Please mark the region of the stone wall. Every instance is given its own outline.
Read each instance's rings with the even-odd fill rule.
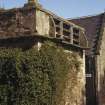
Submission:
[[[17,9],[5,10],[2,12],[0,12],[0,38],[5,38],[12,37],[28,35],[30,34],[30,35],[36,32],[35,25],[35,10],[26,8],[21,8]]]
[[[97,86],[97,93],[99,104],[100,105],[105,105],[105,21],[103,21],[103,23],[101,33],[102,36],[100,40],[101,40],[100,43],[99,51],[99,55],[97,55],[96,60],[96,68],[97,72],[96,70],[97,76],[96,84]]]
[[[8,38],[22,36],[35,35],[37,32],[37,35],[43,35],[41,36],[49,37],[50,34],[53,34],[54,36],[54,32],[52,33],[53,29],[55,32],[54,27],[52,21],[50,18],[50,15],[46,12],[34,7],[34,8],[31,6],[26,5],[26,6],[22,8],[12,9],[8,10],[0,11],[0,38]]]
[[[50,19],[49,21],[49,15],[46,13],[42,11],[38,10],[36,10],[36,29],[38,34],[40,35],[49,36],[50,22],[49,24]]]
[[[82,58],[81,57],[78,53],[78,59],[81,63],[80,71],[78,73],[76,77],[75,75],[75,79],[73,78],[71,78],[71,73],[68,73],[67,76],[66,86],[63,92],[63,95],[61,100],[59,104],[57,105],[85,105],[86,104],[85,93],[85,59],[84,54]],[[71,70],[73,70],[73,73],[76,69],[75,68]],[[74,82],[75,80],[76,82],[77,83]]]

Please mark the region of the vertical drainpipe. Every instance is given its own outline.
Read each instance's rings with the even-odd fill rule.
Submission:
[[[84,85],[83,94],[84,92],[83,96],[84,94],[83,99],[83,103],[84,101],[83,105],[86,105],[86,91],[85,87],[86,83],[86,69],[85,64],[86,66],[85,61],[85,50],[83,50],[83,77],[85,82]]]

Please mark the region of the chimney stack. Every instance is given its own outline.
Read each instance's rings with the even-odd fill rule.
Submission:
[[[38,0],[28,0],[29,5],[31,3],[37,4],[38,2]]]
[[[24,7],[42,7],[38,2],[38,0],[28,0],[28,3],[24,4]]]

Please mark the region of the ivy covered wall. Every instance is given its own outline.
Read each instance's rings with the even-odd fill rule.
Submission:
[[[79,55],[78,53],[65,53],[64,49],[59,47],[58,47],[52,43],[50,43],[46,42],[46,43],[42,45],[41,49],[38,52],[37,48],[32,49],[25,51],[20,50],[22,49],[1,49],[0,52],[0,105],[75,105],[80,105],[80,103],[83,103],[83,95],[81,98],[80,95],[82,94],[84,83],[81,83],[84,81],[83,72],[82,63],[82,59]],[[79,97],[77,101],[77,98],[74,97]],[[68,95],[69,97],[69,102],[68,99]]]

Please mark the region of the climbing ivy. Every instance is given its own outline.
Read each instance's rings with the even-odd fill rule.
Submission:
[[[72,71],[72,68],[75,66],[77,68],[74,74],[75,75],[78,73],[79,69],[80,62],[77,59],[77,55],[74,53],[65,53],[64,49],[56,46],[55,44],[47,42],[45,42],[42,46],[39,52],[36,48],[25,51],[23,51],[20,49],[1,49],[0,52],[0,105],[56,105],[57,103],[57,98],[55,97],[59,96],[60,98],[60,95],[65,87],[66,76],[68,72]]]

